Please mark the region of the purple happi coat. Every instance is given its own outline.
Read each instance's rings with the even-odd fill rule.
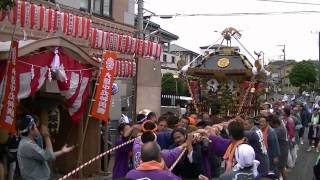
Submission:
[[[125,176],[128,178],[137,179],[141,179],[148,180],[146,179],[155,180],[182,180],[180,179],[182,178],[178,177],[169,171],[163,170],[138,170],[134,169],[130,171],[129,171],[127,175]]]
[[[117,179],[123,177],[127,176],[126,175],[129,171],[129,163],[128,165],[129,159],[129,153],[132,149],[132,143],[129,144],[120,148],[115,151],[115,161],[112,174],[112,179]],[[119,137],[116,141],[115,146],[119,145],[127,141],[121,137]]]
[[[208,147],[208,152],[205,152],[203,155],[203,160],[204,158],[203,165],[203,166],[205,170],[205,176],[206,176],[210,179],[212,178],[213,174],[211,174],[211,165],[209,159],[209,157],[213,155],[213,154],[218,156],[222,158],[229,145],[231,141],[228,139],[223,138],[219,136],[214,135],[210,135],[209,138],[211,141],[211,142]]]
[[[178,157],[182,151],[179,147],[178,147],[175,148],[170,150],[163,150],[160,152],[161,156],[162,157],[164,161],[166,166],[169,167],[173,164]],[[136,168],[139,166],[141,158],[141,141],[139,138],[135,140],[133,146],[133,158],[134,168]]]

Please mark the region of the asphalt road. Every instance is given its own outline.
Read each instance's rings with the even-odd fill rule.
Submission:
[[[313,180],[313,166],[315,163],[318,154],[320,153],[316,153],[315,149],[313,148],[311,152],[307,152],[308,144],[306,140],[304,145],[299,145],[298,158],[296,164],[296,166],[292,169],[290,171],[288,175],[289,175],[289,180]]]

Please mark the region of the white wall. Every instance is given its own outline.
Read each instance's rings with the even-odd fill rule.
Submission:
[[[135,4],[135,0],[128,0],[128,9],[126,13],[125,11],[124,18],[124,23],[130,25],[134,26],[134,19],[135,15],[134,14]]]
[[[179,60],[179,56],[175,55],[176,54],[171,54],[166,52],[162,52],[161,54],[160,61],[162,66],[173,68],[177,68],[177,61]],[[167,57],[167,62],[164,62],[163,59],[163,55],[166,55]],[[172,57],[176,58],[175,59],[175,61],[176,62],[172,63]]]
[[[80,9],[80,1],[78,0],[56,0],[56,3],[62,4],[67,6],[72,7],[76,9]]]

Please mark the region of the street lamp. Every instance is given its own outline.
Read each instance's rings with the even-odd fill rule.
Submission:
[[[173,78],[175,79],[176,83],[176,91],[175,89],[176,97],[177,100],[178,96],[178,81],[179,75],[175,73],[174,75],[173,73]],[[174,103],[177,105],[177,102]]]

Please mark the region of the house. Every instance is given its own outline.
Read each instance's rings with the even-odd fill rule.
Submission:
[[[296,62],[297,61],[291,60],[282,61],[284,60],[278,60],[276,61],[271,62],[267,65],[271,68],[271,82],[272,88],[271,86],[271,91],[276,93],[277,94],[285,94],[290,95],[298,93],[299,89],[300,88],[292,86],[289,79],[289,75]]]
[[[162,74],[169,73],[171,73],[176,74],[178,70],[184,66],[184,65],[188,64],[197,57],[199,56],[200,55],[199,54],[195,52],[175,44],[172,44],[168,47],[164,48],[164,50],[162,55],[160,59],[162,66]],[[200,56],[198,60],[193,61],[190,66],[193,67],[197,65],[200,61]]]

